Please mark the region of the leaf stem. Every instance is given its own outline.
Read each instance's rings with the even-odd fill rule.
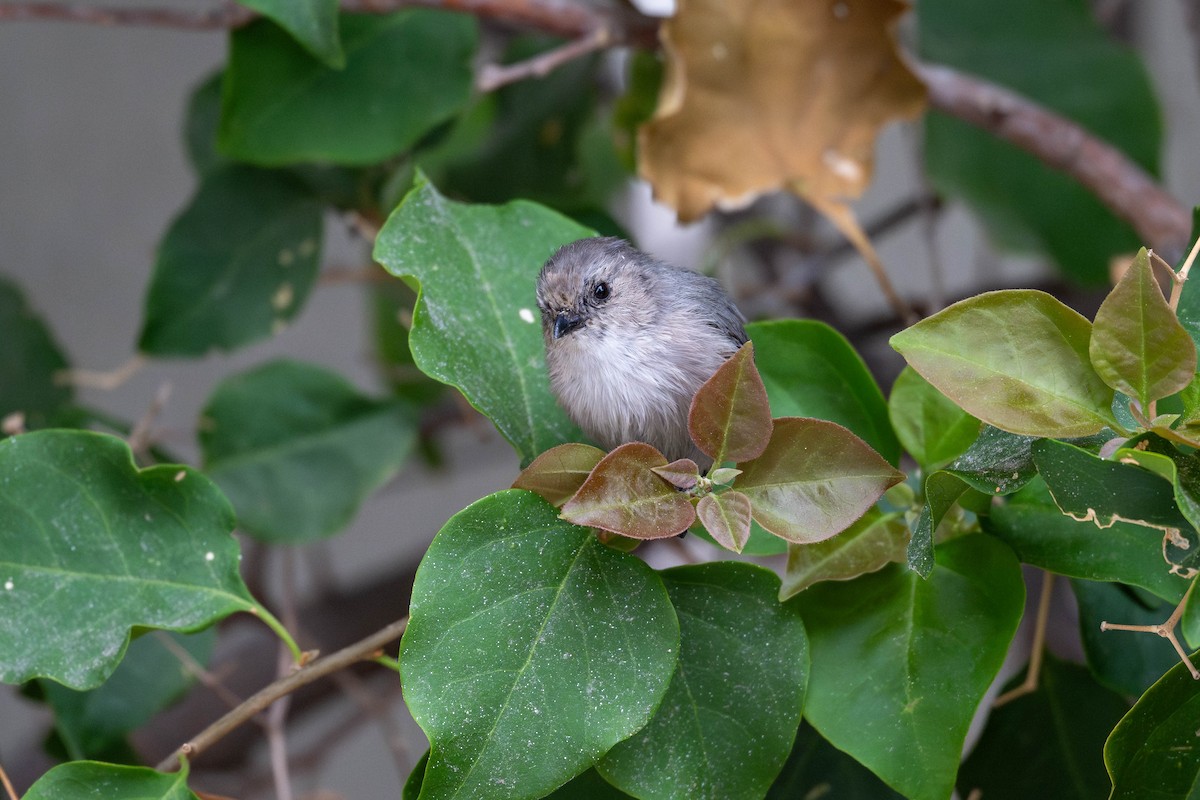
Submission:
[[[263,621],[282,641],[288,648],[291,653],[296,664],[301,666],[305,661],[305,655],[284,625],[261,604],[255,604],[248,611]]]
[[[196,736],[182,745],[156,766],[159,771],[169,771],[177,767],[179,757],[195,757],[277,700],[306,685],[358,662],[375,658],[378,650],[399,638],[409,622],[405,617],[351,645],[324,658],[320,658],[290,674],[275,681],[253,695],[236,708],[226,714]]]
[[[1172,291],[1168,304],[1172,312],[1177,312],[1178,306],[1184,285],[1188,277],[1191,268],[1200,250],[1200,237],[1198,237],[1187,257],[1174,279]]]

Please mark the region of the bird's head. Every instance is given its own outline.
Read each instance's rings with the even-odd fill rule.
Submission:
[[[645,288],[639,279],[639,253],[623,240],[610,237],[583,239],[563,246],[544,265],[537,279],[537,301],[541,315],[544,336],[548,345],[582,334],[600,336],[609,328],[634,319],[645,302]]]

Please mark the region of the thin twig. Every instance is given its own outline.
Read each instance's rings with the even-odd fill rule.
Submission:
[[[169,771],[177,767],[179,756],[194,757],[203,752],[230,732],[245,723],[277,699],[287,695],[306,685],[358,662],[371,659],[379,649],[400,637],[408,623],[406,617],[331,655],[317,659],[287,676],[275,681],[249,698],[236,708],[219,719],[159,763],[157,767],[160,771]]]
[[[9,800],[20,800],[15,790],[15,789],[1,763],[0,766],[0,784],[2,784],[8,796]]]
[[[1044,572],[1029,662],[1023,682],[994,700],[993,707],[997,708],[1024,695],[1035,692],[1039,686],[1040,672],[1043,659],[1049,608],[1050,608],[1055,577],[1053,573]]]
[[[322,270],[318,276],[318,285],[325,286],[344,284],[360,284],[364,285],[388,283],[396,279],[377,266],[373,265],[359,268],[349,267],[332,267]]]
[[[1072,177],[1090,191],[1117,216],[1132,225],[1144,242],[1174,260],[1182,253],[1190,236],[1191,216],[1187,209],[1158,185],[1150,175],[1115,147],[1097,138],[1075,123],[1005,88],[943,66],[925,64],[916,66],[916,72],[927,88],[930,106],[979,127],[1037,157],[1053,168]]]
[[[108,391],[116,390],[136,374],[146,364],[146,357],[140,354],[136,354],[119,367],[109,371],[100,371],[84,369],[67,369],[58,371],[54,376],[54,382],[58,385],[64,385]]]
[[[284,728],[291,700],[291,696],[284,696],[273,702],[267,711],[265,728],[272,776],[277,800],[293,800]],[[281,642],[277,664],[277,676],[284,679],[291,671],[293,663],[287,648]]]
[[[285,731],[285,725],[291,702],[291,695],[278,698],[267,710],[264,728],[268,744],[269,760],[277,800],[293,800]],[[283,548],[282,553],[281,576],[281,618],[287,629],[299,632],[295,584],[296,572],[296,554],[294,548]],[[277,662],[277,678],[285,678],[293,671],[294,664],[286,647],[281,646]]]
[[[1183,614],[1189,598],[1197,582],[1193,580],[1182,599],[1165,622],[1153,625],[1135,625],[1111,623],[1102,620],[1100,627],[1101,631],[1115,630],[1152,633],[1169,640],[1181,660],[1187,667],[1194,680],[1200,680],[1200,673],[1195,666],[1177,638],[1175,630]]]
[[[1175,277],[1171,294],[1169,301],[1169,306],[1172,311],[1177,311],[1183,288],[1195,260],[1200,249],[1200,238],[1197,239],[1183,264]]]
[[[505,85],[533,77],[544,77],[559,67],[573,60],[609,47],[613,39],[611,31],[606,27],[600,27],[584,36],[520,62],[507,65],[487,64],[482,67],[476,82],[476,89],[483,93],[491,92]]]
[[[398,774],[402,782],[407,776],[406,765],[410,763],[410,757],[405,746],[403,734],[390,713],[390,703],[381,701],[378,697],[367,689],[362,679],[353,673],[344,671],[334,675],[333,679],[347,696],[378,725],[393,759]]]
[[[212,692],[231,709],[236,708],[243,700],[228,688],[218,676],[207,669],[201,664],[185,649],[168,634],[162,631],[156,631],[155,634],[161,645],[177,658],[187,672]]]
[[[151,431],[154,421],[160,414],[171,396],[172,386],[169,381],[164,381],[159,387],[149,406],[135,424],[127,440],[130,450],[137,456],[144,456],[153,442]]]

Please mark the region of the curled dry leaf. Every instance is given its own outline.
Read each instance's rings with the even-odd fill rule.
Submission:
[[[810,197],[857,198],[869,183],[875,137],[886,122],[917,116],[925,106],[925,89],[899,56],[891,32],[892,23],[908,6],[898,0],[679,0],[676,14],[662,25],[661,37],[669,59],[656,117],[639,132],[639,159],[642,175],[653,184],[657,198],[676,208],[682,220],[696,219],[714,207],[743,206],[762,193],[788,188]]]
[[[766,447],[771,435],[772,424],[770,407],[765,387],[754,363],[752,342],[747,342],[717,370],[698,390],[690,406],[688,424],[690,436],[705,454],[714,459],[715,468],[728,460],[739,462],[756,458]]]
[[[701,521],[714,540],[727,549],[740,553],[748,540],[751,532],[751,502],[745,495],[735,490],[731,490],[720,494],[710,494],[701,498],[697,505],[696,511]]]
[[[676,535],[687,529],[695,519],[696,513],[688,498],[658,476],[652,469],[668,465],[666,459],[656,448],[644,443],[635,442],[622,445],[612,451],[599,462],[579,490],[562,508],[561,517],[575,524],[594,527],[638,539],[664,538]]]
[[[578,491],[592,470],[604,457],[604,451],[592,446],[578,443],[568,443],[551,448],[535,458],[518,476],[510,488],[530,490],[539,495],[556,507],[560,507]]]

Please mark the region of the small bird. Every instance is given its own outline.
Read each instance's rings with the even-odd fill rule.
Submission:
[[[614,237],[580,239],[562,247],[544,264],[537,279],[537,303],[540,310],[551,388],[566,412],[585,434],[608,451],[625,442],[639,441],[653,445],[670,460],[688,457],[705,470],[712,462],[693,443],[688,432],[688,415],[692,398],[703,383],[746,342],[745,319],[716,280],[663,262]]]

